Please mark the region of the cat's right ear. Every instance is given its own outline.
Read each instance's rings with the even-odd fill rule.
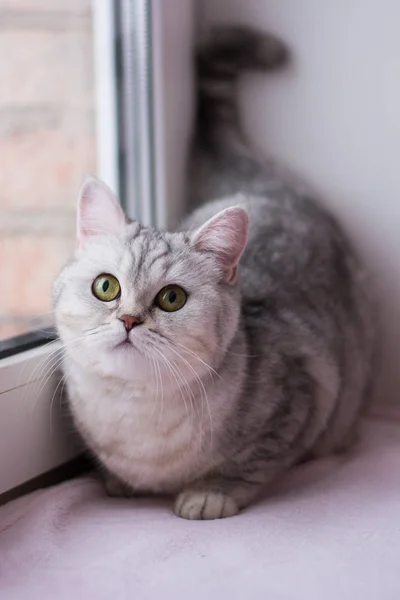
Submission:
[[[127,221],[122,209],[117,199],[111,190],[100,180],[92,176],[85,179],[79,194],[77,212],[77,249],[82,249],[87,241],[95,236],[110,233],[115,233],[126,227]]]

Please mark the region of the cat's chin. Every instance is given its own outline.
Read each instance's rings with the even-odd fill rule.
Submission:
[[[146,380],[152,374],[152,370],[150,360],[131,343],[122,342],[99,357],[98,366],[101,373],[107,376],[115,376],[127,380]]]

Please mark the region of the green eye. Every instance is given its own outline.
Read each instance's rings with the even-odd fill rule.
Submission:
[[[100,274],[94,281],[92,285],[92,292],[96,298],[104,302],[108,302],[113,300],[117,298],[120,294],[121,288],[118,280],[113,275],[107,274]]]
[[[187,295],[185,291],[180,287],[176,285],[170,285],[161,289],[157,295],[155,301],[157,306],[162,310],[168,312],[172,312],[180,310],[185,304],[187,299]]]

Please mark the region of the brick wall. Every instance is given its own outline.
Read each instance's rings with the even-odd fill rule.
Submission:
[[[50,295],[52,279],[74,248],[76,194],[85,173],[95,172],[96,152],[94,125],[94,81],[91,0],[0,0],[0,296],[0,339],[32,328],[36,316],[50,312]]]

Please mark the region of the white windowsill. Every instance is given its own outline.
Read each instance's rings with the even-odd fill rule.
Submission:
[[[54,365],[60,347],[57,341],[46,346],[18,354],[0,361],[0,494],[16,487],[23,483],[59,466],[78,455],[78,449],[74,445],[72,437],[61,420],[60,403],[62,384],[59,371],[52,372],[50,365]]]

